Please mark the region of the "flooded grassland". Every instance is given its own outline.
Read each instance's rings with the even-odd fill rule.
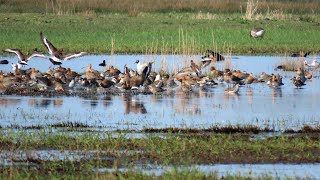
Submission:
[[[295,76],[295,72],[276,69],[288,57],[266,56],[233,56],[226,61],[213,64],[217,69],[223,70],[227,67],[233,69],[253,73],[256,78],[263,72],[282,75],[283,86],[271,87],[264,82],[242,85],[238,93],[226,94],[225,89],[234,85],[216,80],[217,84],[203,88],[194,86],[191,91],[183,91],[179,82],[177,87],[154,94],[142,87],[137,90],[101,89],[68,89],[64,92],[49,92],[30,94],[19,92],[3,92],[0,98],[0,143],[1,171],[5,177],[15,174],[19,177],[35,175],[39,177],[49,176],[58,177],[64,174],[68,177],[111,178],[118,176],[126,178],[175,177],[179,178],[192,177],[196,178],[205,177],[217,178],[226,177],[259,177],[266,178],[283,177],[319,178],[316,172],[319,167],[319,114],[318,110],[320,81],[318,76],[319,72],[318,68],[307,69],[314,74],[312,79],[306,81],[302,89],[297,89],[290,79]],[[153,69],[157,72],[164,68],[163,64],[173,63],[165,68],[168,72],[177,71],[188,65],[190,59],[200,60],[200,56],[140,55],[88,55],[72,61],[64,61],[63,66],[84,74],[86,65],[91,62],[93,69],[103,72],[105,68],[97,65],[104,59],[121,70],[126,65],[135,70],[137,58],[144,62],[153,61]],[[29,62],[29,67],[34,67],[41,72],[46,72],[51,64],[48,60],[36,58]],[[2,72],[10,72],[12,67],[8,65],[1,65]],[[317,54],[303,59],[309,62],[318,58]],[[5,57],[11,61],[15,61],[15,57]],[[209,66],[202,73],[209,74]],[[301,61],[301,59],[288,58],[292,61]]]

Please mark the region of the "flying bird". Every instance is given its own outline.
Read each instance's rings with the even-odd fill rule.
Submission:
[[[41,40],[44,45],[48,51],[51,56],[49,59],[52,63],[54,65],[60,65],[62,64],[62,60],[69,60],[75,58],[80,57],[87,54],[87,52],[80,52],[65,54],[63,51],[63,49],[58,49],[48,40],[46,36],[45,37],[41,31],[40,34]]]
[[[24,55],[21,51],[22,50],[16,49],[5,49],[4,52],[6,52],[13,53],[17,55],[19,59],[18,63],[22,65],[28,65],[28,61],[32,58],[34,57],[47,58],[45,55],[38,53],[35,49],[32,54],[28,55]]]

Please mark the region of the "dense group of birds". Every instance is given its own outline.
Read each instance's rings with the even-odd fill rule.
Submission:
[[[85,91],[97,92],[106,89],[122,92],[129,92],[141,90],[146,93],[160,93],[164,91],[171,91],[178,87],[181,91],[186,92],[192,91],[195,88],[207,89],[209,87],[213,87],[221,83],[231,84],[225,89],[225,93],[237,94],[241,86],[256,83],[264,83],[268,86],[274,88],[278,88],[283,85],[281,74],[269,74],[262,72],[260,77],[256,77],[251,73],[239,70],[232,70],[227,68],[223,70],[217,70],[211,62],[224,61],[226,57],[209,49],[197,64],[194,60],[190,60],[190,64],[179,71],[171,74],[163,70],[156,72],[152,70],[152,62],[143,63],[137,59],[135,68],[131,68],[126,66],[121,70],[112,66],[108,66],[105,60],[98,65],[106,67],[104,71],[100,71],[93,69],[92,64],[88,64],[85,73],[80,74],[68,68],[62,67],[63,61],[86,55],[86,52],[79,52],[67,54],[63,49],[57,49],[41,31],[40,36],[42,43],[48,51],[49,56],[39,53],[36,48],[31,54],[24,55],[19,49],[5,49],[4,52],[17,54],[19,61],[16,63],[12,63],[12,72],[3,73],[0,69],[0,92],[3,93],[13,91],[18,92],[64,92]],[[298,68],[294,76],[291,80],[293,85],[298,89],[305,85],[306,80],[312,78],[312,73],[307,71],[308,67],[316,68],[320,65],[316,60],[309,64],[305,61],[305,66]],[[27,69],[21,67],[28,65],[28,61],[33,57],[46,58],[52,63],[53,67],[49,67],[48,72],[40,72],[34,67]],[[254,38],[262,38],[265,33],[263,28],[258,27],[250,30],[250,36]],[[291,56],[295,57],[306,56],[310,54],[309,52],[304,54],[296,53]],[[1,60],[0,64],[8,64],[8,60]],[[208,73],[203,73],[206,67],[210,67]]]

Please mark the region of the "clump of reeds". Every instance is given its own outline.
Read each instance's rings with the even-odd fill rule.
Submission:
[[[299,69],[300,68],[304,69],[304,62],[303,58],[286,58],[282,60],[280,64],[275,68],[278,69],[282,69],[284,71],[295,71]]]
[[[259,6],[259,1],[257,0],[248,0],[247,3],[245,17],[245,19],[251,20],[255,19],[255,14],[256,16]]]
[[[208,13],[202,13],[204,12],[200,11],[198,13],[192,16],[192,19],[202,19],[213,20],[217,19],[217,15],[207,12]]]

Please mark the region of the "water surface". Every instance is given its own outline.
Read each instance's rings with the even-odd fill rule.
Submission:
[[[0,96],[0,126],[4,127],[16,124],[21,126],[44,125],[55,124],[63,122],[80,122],[92,126],[102,126],[109,130],[121,129],[138,130],[145,128],[164,128],[169,127],[192,128],[208,128],[212,126],[240,125],[241,126],[252,125],[272,128],[276,130],[293,129],[298,129],[305,125],[318,126],[320,114],[318,110],[320,99],[320,81],[318,77],[306,82],[306,86],[302,89],[296,89],[289,79],[295,74],[291,72],[276,71],[275,67],[283,61],[286,57],[270,56],[238,56],[230,58],[233,69],[247,70],[258,77],[261,72],[278,73],[284,77],[283,81],[285,85],[280,88],[270,88],[266,84],[260,83],[241,87],[238,95],[225,95],[224,90],[228,85],[223,83],[206,90],[195,89],[190,93],[184,93],[177,87],[172,94],[154,95],[99,95],[88,98],[59,96],[61,97],[22,96],[4,95]],[[112,56],[104,55],[89,55],[77,59],[63,62],[63,66],[76,71],[85,71],[86,64],[91,63],[94,69],[103,70],[98,64],[104,59],[120,69],[125,65],[135,69],[135,62],[138,58],[143,61],[155,61],[154,69],[159,70],[161,66],[166,67],[169,71],[187,66],[190,59],[200,60],[200,56],[177,56],[116,55]],[[30,61],[29,66],[34,67],[42,71],[46,71],[51,63],[47,60],[34,58]],[[1,65],[1,69],[5,72],[11,71],[11,65]],[[214,65],[219,69],[226,67],[226,62],[219,62]],[[16,61],[16,57],[5,57],[11,61]],[[319,70],[314,70],[314,76],[318,75]],[[311,61],[318,56],[305,59]]]

